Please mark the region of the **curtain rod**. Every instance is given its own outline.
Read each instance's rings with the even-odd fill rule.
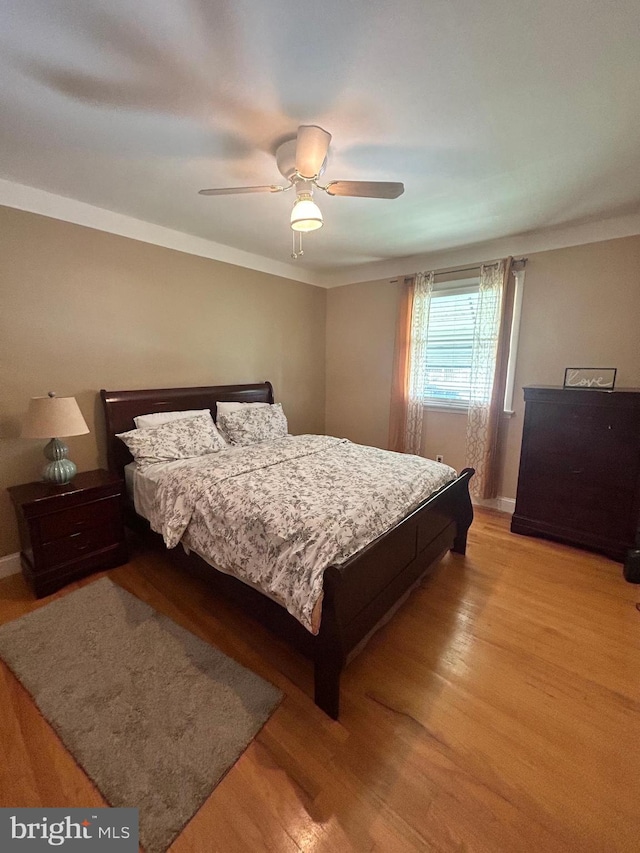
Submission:
[[[482,266],[490,266],[497,265],[500,261],[493,261],[495,262],[482,263],[467,267],[459,268],[447,268],[433,272],[436,275],[450,275],[465,272],[481,271],[480,270]],[[523,257],[521,258],[513,259],[512,266],[518,265],[526,266],[527,259],[529,258]],[[403,280],[407,282],[412,280],[414,276],[405,276]],[[390,280],[390,283],[396,283],[400,280],[398,278]]]

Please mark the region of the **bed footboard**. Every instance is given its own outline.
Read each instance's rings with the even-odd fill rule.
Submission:
[[[325,572],[322,618],[315,656],[315,702],[332,718],[337,719],[339,714],[340,675],[350,652],[380,625],[385,616],[410,588],[435,567],[447,550],[465,554],[467,532],[474,516],[468,486],[474,469],[465,469],[457,479],[432,496],[393,528],[342,565],[329,567]]]

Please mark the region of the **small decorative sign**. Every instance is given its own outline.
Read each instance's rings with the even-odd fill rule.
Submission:
[[[574,367],[567,367],[565,370],[563,388],[597,389],[604,390],[614,390],[617,368],[596,368]]]

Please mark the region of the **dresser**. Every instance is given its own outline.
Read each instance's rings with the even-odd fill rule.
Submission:
[[[545,536],[601,552],[625,564],[625,577],[633,581],[640,562],[640,388],[608,391],[532,386],[524,389],[525,413],[516,504],[511,526],[512,531],[521,534]]]
[[[35,482],[12,487],[8,490],[16,511],[21,541],[21,563],[24,575],[37,598],[48,595],[68,583],[92,572],[117,566],[127,561],[127,554],[122,515],[123,481],[104,469],[78,473],[71,483],[63,486],[41,482]]]

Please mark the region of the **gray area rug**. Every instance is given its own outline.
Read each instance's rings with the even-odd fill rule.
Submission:
[[[31,695],[62,741],[112,806],[139,807],[140,841],[149,853],[164,852],[251,741],[283,697],[280,691],[104,577],[0,628],[0,654]]]

